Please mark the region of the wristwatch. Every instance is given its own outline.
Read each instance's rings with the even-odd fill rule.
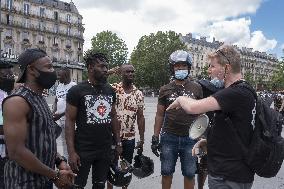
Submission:
[[[61,157],[57,157],[55,160],[55,163],[56,167],[60,167],[59,166],[61,163],[63,161],[67,163],[67,159],[63,156],[59,156]]]

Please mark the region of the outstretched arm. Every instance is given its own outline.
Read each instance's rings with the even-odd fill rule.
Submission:
[[[217,101],[214,97],[210,97],[212,96],[203,99],[197,100],[190,98],[191,97],[179,96],[167,109],[167,110],[179,108],[183,108],[188,114],[198,114],[205,113],[210,111],[221,110],[221,108]]]

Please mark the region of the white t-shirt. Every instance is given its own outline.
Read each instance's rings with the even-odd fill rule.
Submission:
[[[0,106],[1,104],[0,109],[0,127],[3,127],[3,122],[2,107],[2,103],[4,99],[5,98],[7,97],[7,93],[4,91],[0,89]],[[0,144],[0,155],[3,159],[4,158],[6,154],[5,151],[5,146],[4,144]],[[0,139],[4,139],[4,135],[0,135]]]
[[[77,84],[74,82],[70,82],[70,83],[65,85],[62,83],[61,83],[57,86],[56,93],[56,97],[58,101],[57,102],[57,111],[54,113],[59,114],[64,113],[66,108],[66,97],[68,90],[73,86]],[[64,119],[65,117],[66,116],[61,117]]]

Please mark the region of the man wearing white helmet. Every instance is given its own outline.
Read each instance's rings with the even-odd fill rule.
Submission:
[[[203,96],[201,86],[190,79],[190,73],[192,62],[191,56],[187,51],[177,50],[171,54],[169,59],[170,65],[170,69],[173,79],[170,83],[161,87],[159,95],[154,128],[154,134],[152,137],[152,143],[151,147],[153,152],[156,156],[160,156],[158,151],[162,152],[160,157],[161,163],[162,185],[162,189],[170,189],[171,187],[172,179],[178,157],[180,158],[181,166],[181,170],[184,177],[184,188],[189,189],[194,189],[194,177],[196,170],[196,158],[191,155],[191,150],[196,142],[188,136],[188,131],[191,124],[197,117],[197,115],[188,115],[183,109],[169,111],[165,113],[167,107],[180,96],[185,96],[200,100]],[[159,135],[161,139],[161,144],[159,141]]]

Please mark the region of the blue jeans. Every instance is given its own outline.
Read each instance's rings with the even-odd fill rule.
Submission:
[[[131,164],[132,162],[134,152],[135,144],[135,139],[131,139],[133,140],[122,140],[122,149],[123,149],[122,153],[122,157]]]
[[[161,174],[164,176],[172,176],[175,171],[176,162],[179,156],[180,158],[182,175],[188,178],[189,179],[193,179],[195,175],[196,169],[196,164],[197,158],[192,156],[192,149],[196,141],[187,136],[179,136],[165,132],[161,134],[161,154],[160,158],[161,162]]]

